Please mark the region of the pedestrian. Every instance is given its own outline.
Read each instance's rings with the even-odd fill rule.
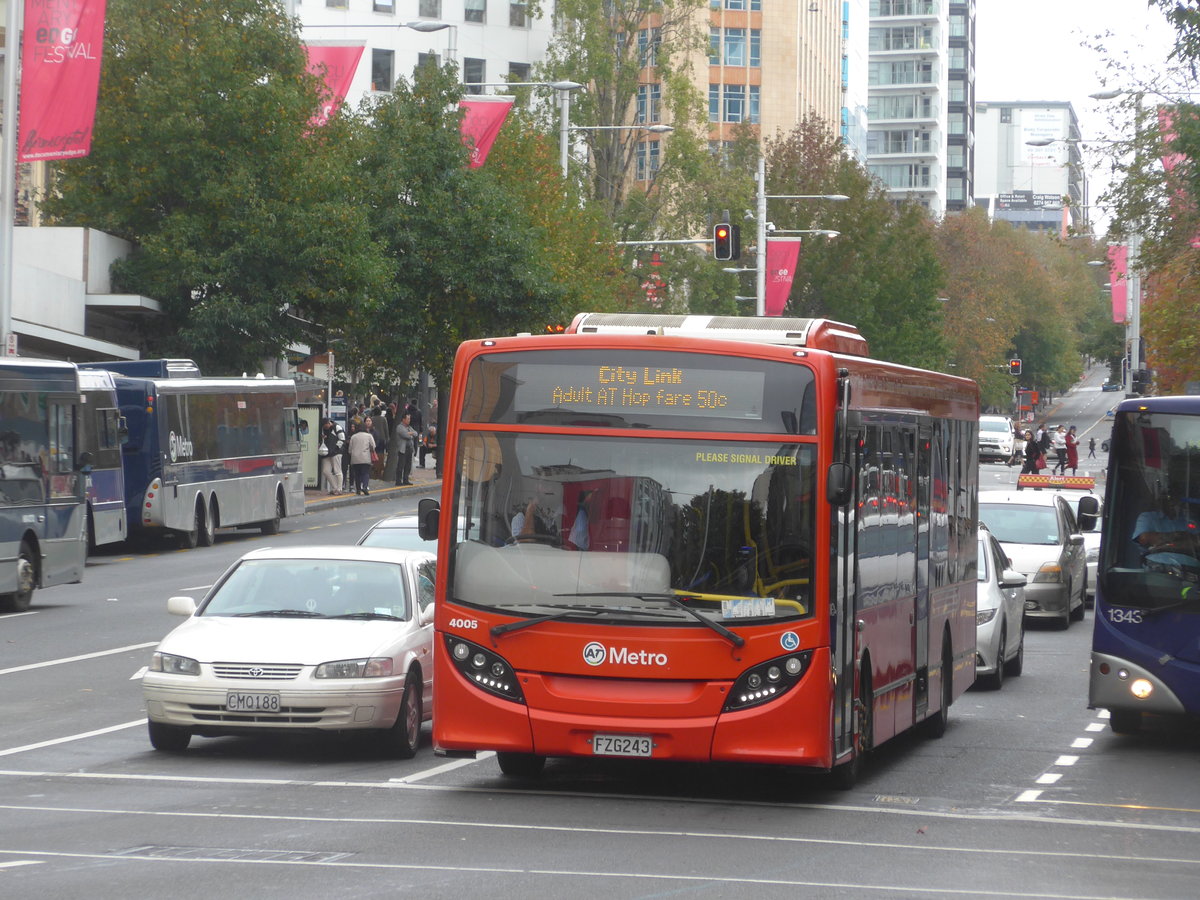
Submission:
[[[1025,434],[1025,460],[1019,475],[1032,474],[1038,474],[1045,466],[1044,451],[1032,432],[1027,430]],[[1018,481],[1018,490],[1023,489]]]
[[[351,465],[351,479],[355,489],[355,493],[359,495],[369,495],[369,484],[372,462],[372,456],[375,452],[375,440],[373,435],[368,431],[364,423],[357,426],[355,431],[351,435],[348,443]]]
[[[1088,458],[1096,458],[1096,441],[1095,437],[1089,438],[1089,449]]]
[[[1018,465],[1023,460],[1024,454],[1024,443],[1025,445],[1024,433],[1019,426],[1014,426],[1012,450],[1009,460],[1007,462],[1008,466]]]
[[[422,441],[419,454],[419,465],[422,469],[427,467],[426,460],[428,455],[432,454],[436,456],[437,440],[437,425],[432,423],[426,429]]]
[[[342,493],[348,492],[351,488],[351,466],[349,444],[349,436],[353,433],[355,426],[352,419],[347,419],[347,423],[343,432],[346,437],[343,443],[342,452],[341,470],[342,474]]]
[[[1051,446],[1055,453],[1056,462],[1052,471],[1055,474],[1065,474],[1067,454],[1066,429],[1060,424],[1054,431],[1050,433]]]
[[[403,411],[409,414],[409,426],[413,430],[412,451],[415,456],[418,451],[418,447],[421,435],[423,434],[423,418],[419,406],[414,398],[409,398]]]
[[[318,453],[320,457],[321,484],[328,494],[340,494],[342,486],[342,473],[341,469],[342,455],[346,441],[344,432],[331,418],[325,418],[322,422]]]
[[[373,478],[381,478],[386,448],[386,442],[375,426],[374,417],[368,416],[364,421],[364,429],[370,433],[375,443],[372,459],[371,474]]]
[[[410,426],[410,415],[406,408],[401,413],[396,426],[396,444],[398,455],[395,485],[412,485],[411,476],[415,440],[417,432]]]
[[[1078,440],[1076,434],[1076,426],[1072,425],[1068,430],[1065,437],[1066,451],[1066,460],[1063,472],[1065,476],[1065,469],[1070,467],[1073,476],[1077,474],[1078,460]]]

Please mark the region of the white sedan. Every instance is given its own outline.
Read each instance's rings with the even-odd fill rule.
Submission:
[[[980,527],[978,533],[977,604],[977,648],[976,671],[979,682],[999,690],[1006,675],[1019,676],[1023,668],[1024,613],[1026,577],[1011,568],[1011,563],[998,541],[985,527]]]
[[[162,640],[142,681],[151,743],[159,751],[182,752],[193,737],[262,733],[375,731],[386,751],[400,758],[412,758],[418,747],[422,722],[431,718],[433,611],[435,558],[431,553],[370,547],[312,546],[260,549],[242,556],[218,581],[199,605],[189,596],[170,597],[168,611],[190,617]]]

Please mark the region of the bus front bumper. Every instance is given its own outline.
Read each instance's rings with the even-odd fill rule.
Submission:
[[[1157,676],[1145,668],[1118,657],[1093,651],[1091,658],[1089,689],[1089,708],[1098,708],[1136,711],[1166,715],[1179,715],[1185,713],[1184,705],[1173,691]]]

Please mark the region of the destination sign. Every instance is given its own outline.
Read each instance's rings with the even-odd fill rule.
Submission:
[[[660,416],[671,415],[749,420],[761,420],[763,415],[765,374],[761,372],[724,370],[673,366],[585,365],[547,365],[522,362],[515,369],[516,387],[513,409],[524,412],[554,408],[564,408],[581,412],[619,414],[642,412]]]

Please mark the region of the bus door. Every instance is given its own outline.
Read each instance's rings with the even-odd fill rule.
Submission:
[[[78,470],[76,431],[77,398],[57,399],[50,397],[48,401],[48,442],[43,474],[46,501],[42,540],[42,586],[79,582],[82,577],[86,551],[86,513],[85,494],[86,476]]]
[[[863,470],[863,445],[865,436],[860,428],[849,433],[848,453],[838,453],[838,458],[845,457],[855,475],[854,496],[848,504],[831,507],[831,569],[830,573],[832,666],[836,677],[833,714],[835,758],[852,749],[854,730],[853,706],[856,680],[858,618],[856,606],[855,560],[858,503],[863,487],[860,474]]]
[[[927,713],[929,677],[929,588],[931,484],[931,462],[932,428],[926,424],[918,429],[916,453],[916,550],[914,638],[914,721],[921,721]]]

